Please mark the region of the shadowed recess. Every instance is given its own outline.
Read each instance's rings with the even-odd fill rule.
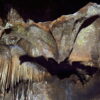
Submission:
[[[78,76],[80,76],[78,77],[82,80],[79,72],[78,69],[82,70],[84,74],[93,75],[98,69],[99,68],[93,67],[85,66],[80,63],[81,62],[76,62],[71,65],[72,64],[68,64],[70,63],[66,61],[68,60],[66,59],[62,62],[58,64],[55,60],[51,59],[46,60],[45,58],[41,56],[42,57],[36,57],[34,58],[30,56],[26,55],[22,56],[20,58],[21,63],[29,61],[30,62],[35,62],[39,64],[40,65],[41,65],[47,69],[52,75],[56,75],[61,79],[68,77],[69,77],[74,74]]]
[[[76,1],[58,0],[43,0],[45,1],[39,0],[20,0],[22,1],[14,0],[0,0],[0,13],[1,11],[0,15],[1,15],[3,19],[7,17],[6,16],[8,12],[11,7],[15,8],[19,13],[25,20],[29,19],[29,18],[37,22],[42,21],[54,20],[55,19],[61,16],[61,15],[70,14],[75,12],[81,8],[81,7],[85,5],[89,2],[94,2],[94,0],[90,0],[84,1],[80,0]],[[100,3],[100,1],[96,0],[95,1],[95,2]]]

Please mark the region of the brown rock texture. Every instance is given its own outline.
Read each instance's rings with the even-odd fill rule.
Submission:
[[[100,74],[99,70],[100,66],[99,62],[100,60],[100,5],[93,3],[88,3],[88,4],[75,13],[74,14],[64,15],[57,19],[53,21],[41,22],[36,23],[32,20],[28,20],[26,23],[24,20],[18,13],[13,7],[8,13],[6,21],[0,20],[0,100],[100,100],[100,89],[98,84],[100,83]],[[96,93],[94,92],[96,88]]]

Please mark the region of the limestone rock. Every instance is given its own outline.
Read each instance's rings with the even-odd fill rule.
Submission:
[[[93,20],[94,21],[98,16],[99,18],[100,13],[100,9],[99,5],[98,5],[94,3],[90,3],[88,4],[77,12],[73,14],[61,16],[61,17],[54,21],[50,24],[50,29],[56,41],[58,49],[59,57],[59,62],[63,61],[64,59],[69,57],[70,54],[72,49],[74,48],[73,46],[76,40],[77,36],[78,35],[80,31],[83,26],[81,25],[85,24],[83,23],[88,24],[90,23],[91,25]],[[88,20],[89,20],[88,22],[86,21]],[[86,23],[84,22],[86,22],[88,23]]]
[[[24,23],[24,20],[23,19],[18,13],[15,9],[11,8],[7,16],[8,23],[9,22],[14,24],[15,23]]]
[[[7,100],[45,100],[90,100],[94,99],[99,100],[100,98],[100,89],[97,90],[95,94],[94,91],[100,82],[99,75],[95,76],[95,75],[100,69],[100,31],[100,5],[94,3],[90,3],[75,13],[74,14],[64,15],[57,19],[53,21],[41,22],[36,23],[33,21],[29,21],[25,23],[23,18],[13,9],[8,13],[7,21],[3,24],[0,24],[1,31],[0,32],[0,99]],[[65,78],[65,79],[60,80],[61,76]],[[70,62],[74,62],[71,65]],[[96,79],[96,82],[93,81]],[[41,56],[43,57],[41,60]]]

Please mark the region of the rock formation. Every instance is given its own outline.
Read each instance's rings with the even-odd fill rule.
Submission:
[[[8,14],[7,19],[4,20],[0,19],[0,100],[100,100],[100,89],[98,84],[100,83],[99,74],[100,74],[99,70],[100,66],[99,62],[100,60],[100,22],[100,5],[93,3],[89,3],[84,7],[82,8],[74,14],[64,15],[54,21],[42,22],[35,23],[34,21],[30,20],[26,22],[24,20],[18,13],[15,9],[11,9]],[[96,89],[96,93],[94,92]]]

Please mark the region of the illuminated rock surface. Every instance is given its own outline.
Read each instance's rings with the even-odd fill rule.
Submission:
[[[74,14],[64,15],[54,21],[42,22],[35,23],[34,21],[30,20],[26,23],[22,17],[18,13],[15,9],[11,9],[4,24],[1,18],[0,20],[0,100],[100,100],[100,90],[99,86],[100,82],[100,74],[99,70],[100,66],[99,62],[100,60],[100,5],[94,3],[90,3],[75,13]]]

